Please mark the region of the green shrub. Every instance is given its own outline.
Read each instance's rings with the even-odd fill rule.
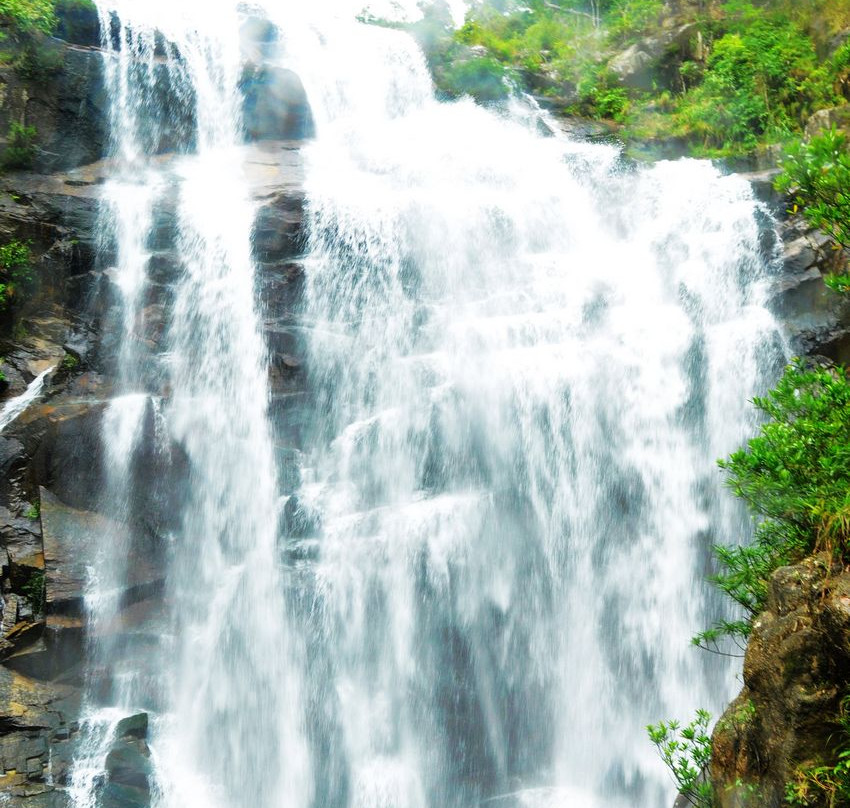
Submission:
[[[787,18],[774,14],[770,15],[741,3],[737,8],[750,7],[751,13],[740,13],[726,22],[732,28],[715,41],[706,65],[703,81],[684,95],[679,113],[680,121],[707,145],[732,152],[752,151],[765,136],[771,141],[800,130],[803,120],[817,108],[832,103],[834,96],[828,71],[819,64],[813,43],[809,37]]]
[[[0,20],[6,28],[10,30],[13,36],[40,33],[48,34],[52,32],[56,23],[53,0],[0,0]]]
[[[32,573],[26,583],[22,586],[21,591],[23,595],[27,598],[35,614],[43,614],[46,603],[45,575],[43,571],[37,571]]]
[[[444,71],[438,82],[438,89],[450,97],[458,97],[464,95],[470,95],[478,101],[486,103],[505,99],[509,93],[509,72],[500,62],[489,56],[478,56],[458,61],[448,66]]]
[[[13,241],[0,246],[0,309],[6,309],[13,300],[20,296],[20,293],[29,289],[34,281],[31,265],[31,252],[28,244],[18,241]]]
[[[765,608],[769,576],[780,566],[795,563],[816,551],[827,550],[844,559],[850,558],[850,380],[844,367],[808,367],[799,359],[789,366],[776,386],[767,396],[754,398],[754,405],[767,419],[757,436],[719,465],[728,475],[727,483],[734,493],[745,501],[757,521],[753,543],[745,546],[714,548],[721,571],[713,579],[714,583],[745,610],[747,617],[740,621],[722,623],[694,639],[699,644],[711,643],[723,635],[748,636],[752,618]]]
[[[664,3],[660,0],[612,0],[607,6],[606,23],[612,35],[617,38],[624,39],[637,36],[646,32],[658,24],[664,9]]]
[[[820,229],[831,237],[837,246],[845,249],[850,248],[850,154],[846,135],[833,129],[812,138],[809,142],[798,142],[791,145],[782,164],[782,172],[775,183],[778,190],[791,194],[794,204],[800,208],[805,219],[813,227]],[[845,271],[826,278],[828,284],[838,292],[850,292],[850,278]]]
[[[657,725],[649,725],[647,729],[650,739],[657,749],[663,761],[670,771],[678,791],[696,808],[712,808],[714,799],[712,787],[705,775],[711,756],[711,739],[708,729],[711,718],[710,714],[704,710],[698,710],[693,721],[683,728],[678,721],[661,722]]]
[[[32,167],[37,151],[36,141],[37,131],[34,126],[29,126],[16,122],[12,122],[7,137],[6,147],[2,157],[2,168],[7,169],[19,169],[24,170]]]

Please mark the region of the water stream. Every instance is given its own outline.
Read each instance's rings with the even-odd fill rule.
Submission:
[[[766,217],[745,181],[696,160],[631,167],[613,147],[541,134],[541,112],[521,102],[499,112],[435,100],[422,55],[405,33],[358,24],[356,2],[239,4],[233,0],[97,0],[104,30],[116,169],[104,193],[119,297],[118,395],[104,417],[109,511],[120,523],[135,524],[133,461],[155,421],[162,446],[179,446],[187,484],[169,529],[163,613],[139,674],[139,653],[109,639],[116,587],[128,574],[126,557],[92,577],[88,602],[92,631],[89,742],[79,756],[74,797],[77,808],[95,805],[97,776],[116,717],[143,708],[153,715],[157,808],[466,808],[488,804],[579,808],[666,807],[673,789],[644,735],[647,722],[723,706],[735,688],[734,668],[688,645],[721,608],[704,580],[711,542],[745,537],[747,523],[725,493],[714,463],[755,428],[748,400],[770,382],[784,354],[777,326],[763,304],[771,264],[759,237]],[[239,26],[247,14],[266,16],[280,33],[267,58],[301,76],[318,133],[303,149],[306,204],[303,298],[292,317],[305,372],[302,391],[270,409],[269,361],[251,241],[256,206],[245,175],[239,86],[244,60]],[[163,349],[152,352],[145,336],[163,204],[173,211],[171,287]],[[193,132],[169,161],[157,157],[179,107],[195,110]],[[104,698],[103,666],[114,680]]]

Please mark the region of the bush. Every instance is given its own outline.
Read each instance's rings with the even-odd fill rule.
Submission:
[[[663,761],[670,771],[679,792],[696,808],[713,808],[713,789],[705,774],[710,760],[711,752],[711,740],[708,729],[711,718],[710,714],[704,710],[698,710],[695,719],[683,729],[677,721],[664,722],[646,727],[650,738],[655,745]]]
[[[46,603],[45,575],[43,571],[38,571],[32,573],[27,581],[22,587],[22,593],[28,600],[35,614],[43,614]]]
[[[36,141],[37,131],[35,127],[13,122],[10,127],[7,137],[6,147],[2,157],[2,168],[9,170],[19,169],[23,170],[32,168],[37,151]]]
[[[13,37],[38,33],[51,34],[56,24],[53,0],[0,0],[0,21],[11,33]]]
[[[32,285],[33,279],[31,264],[31,254],[29,246],[19,241],[12,241],[0,247],[0,309],[6,309],[13,300]]]
[[[794,204],[800,208],[805,219],[812,226],[828,234],[839,248],[850,249],[850,156],[846,135],[833,129],[812,138],[808,143],[798,142],[791,145],[782,164],[782,172],[775,183],[778,190],[791,194]],[[838,292],[850,292],[850,277],[845,271],[827,278],[827,283]]]
[[[703,82],[684,95],[680,112],[680,121],[703,140],[706,145],[732,152],[753,150],[762,138],[775,139],[800,130],[803,120],[817,108],[832,103],[834,96],[827,70],[819,65],[812,40],[790,20],[778,15],[768,15],[746,4],[735,5],[739,13],[725,23],[731,28],[715,42],[707,62]],[[752,13],[745,13],[740,9],[748,7]]]
[[[437,82],[438,90],[451,97],[470,95],[478,101],[486,103],[505,99],[509,93],[508,72],[504,66],[492,57],[483,56],[460,60],[448,66],[442,73]]]
[[[612,35],[621,39],[637,36],[657,25],[664,10],[664,3],[660,0],[612,0],[607,6],[606,22]]]
[[[723,635],[748,635],[752,617],[765,608],[768,579],[777,567],[797,562],[816,551],[827,550],[846,560],[850,557],[850,380],[844,367],[808,367],[799,360],[790,365],[777,385],[766,397],[754,398],[754,404],[767,418],[758,436],[718,465],[727,472],[729,488],[745,501],[758,522],[753,542],[748,546],[714,548],[722,570],[712,580],[748,613],[745,620],[721,624],[696,638],[697,643],[713,642]]]

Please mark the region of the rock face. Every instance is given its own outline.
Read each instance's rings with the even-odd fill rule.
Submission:
[[[0,134],[6,135],[12,123],[22,123],[36,128],[37,154],[34,167],[38,172],[64,170],[96,161],[105,155],[107,138],[108,104],[104,88],[102,54],[95,49],[69,45],[57,40],[49,40],[44,47],[54,65],[46,78],[38,81],[27,75],[22,76],[19,68],[3,66],[0,71]]]
[[[761,808],[776,808],[783,804],[786,784],[793,781],[798,768],[835,763],[836,726],[831,718],[838,716],[841,699],[850,691],[850,572],[838,568],[825,553],[793,567],[779,568],[771,578],[767,610],[756,619],[745,657],[743,690],[718,723],[714,736],[711,774],[720,808],[743,808],[757,804]]]
[[[850,299],[831,290],[824,284],[824,277],[838,269],[842,254],[833,250],[829,241],[823,234],[808,228],[795,216],[782,225],[783,270],[773,281],[771,309],[786,326],[794,353],[801,355],[819,354],[839,363],[846,363],[850,358]]]

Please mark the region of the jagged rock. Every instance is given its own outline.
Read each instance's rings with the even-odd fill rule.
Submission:
[[[754,623],[744,662],[744,689],[719,721],[713,737],[711,773],[720,808],[741,808],[755,789],[760,807],[775,808],[783,804],[785,789],[799,767],[833,762],[835,726],[829,717],[837,717],[840,703],[850,684],[850,574],[834,564],[828,554],[821,554],[793,567],[779,568],[771,577],[767,607]]]
[[[15,516],[6,508],[0,506],[0,540],[7,553],[10,568],[9,572],[13,585],[21,583],[34,571],[43,569],[44,563],[42,548],[40,523],[38,519],[21,516]]]

